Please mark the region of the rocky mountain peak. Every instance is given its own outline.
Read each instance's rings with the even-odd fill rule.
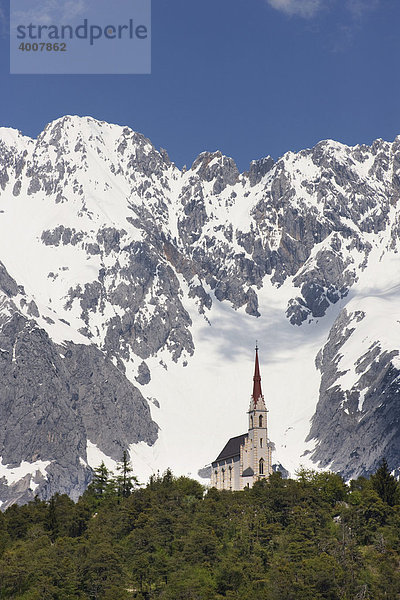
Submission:
[[[238,182],[239,176],[239,172],[233,159],[225,156],[219,151],[215,152],[204,152],[199,155],[192,164],[191,171],[196,173],[202,181],[210,182],[214,182],[213,189],[213,193],[218,194],[222,192],[226,187],[228,185],[233,185]]]
[[[245,173],[249,178],[251,187],[259,183],[267,173],[271,170],[275,163],[272,157],[268,156],[258,160],[253,160],[250,164],[249,172]]]

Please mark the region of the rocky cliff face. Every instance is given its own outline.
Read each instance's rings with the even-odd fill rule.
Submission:
[[[34,320],[22,315],[13,302],[3,297],[3,321],[0,334],[0,377],[1,383],[0,424],[0,445],[2,449],[2,462],[11,470],[25,463],[39,467],[8,486],[7,477],[0,478],[0,493],[5,506],[14,501],[24,502],[34,498],[37,488],[41,496],[48,497],[61,490],[76,499],[84,490],[91,478],[91,470],[87,463],[87,440],[99,447],[110,457],[119,460],[123,451],[130,444],[142,441],[152,444],[157,440],[157,425],[152,421],[148,405],[139,391],[96,346],[66,342],[61,345],[54,344],[48,335]],[[3,267],[1,288],[12,297],[19,291],[13,279],[7,276]]]
[[[289,152],[275,163],[270,157],[252,162],[247,173],[240,174],[233,160],[218,153],[202,153],[188,170],[181,173],[164,150],[157,151],[145,137],[128,129],[87,118],[65,117],[48,125],[35,141],[12,130],[0,129],[0,452],[2,463],[0,496],[3,502],[24,501],[36,494],[45,499],[56,490],[78,496],[91,478],[88,444],[115,461],[126,447],[154,446],[160,431],[149,405],[182,401],[172,393],[154,399],[152,385],[160,370],[170,369],[177,381],[201,351],[202,340],[197,323],[209,323],[221,304],[229,309],[230,328],[241,314],[248,324],[270,318],[267,306],[274,297],[293,332],[338,315],[335,324],[322,340],[317,360],[320,380],[320,395],[308,439],[313,440],[312,461],[350,476],[371,471],[384,452],[393,469],[399,466],[400,454],[396,444],[397,411],[398,342],[385,338],[384,329],[398,327],[393,310],[388,317],[380,304],[361,309],[352,295],[368,277],[375,277],[384,257],[396,257],[399,243],[400,137],[391,143],[378,140],[370,146],[349,147],[327,140],[297,154]],[[380,322],[368,347],[357,333],[363,322]],[[379,292],[387,294],[393,309],[397,294],[384,283]],[[347,358],[340,353],[350,344],[356,348]],[[345,372],[354,372],[354,380],[342,378]]]
[[[348,478],[370,473],[378,468],[381,458],[385,456],[394,470],[398,471],[400,449],[398,435],[400,387],[400,367],[398,342],[389,336],[387,327],[393,328],[394,323],[379,311],[379,307],[374,306],[368,311],[343,309],[331,329],[328,341],[317,357],[317,365],[321,373],[320,397],[313,420],[309,439],[315,438],[317,442],[313,457],[321,466],[341,473]],[[355,360],[344,360],[349,349]]]

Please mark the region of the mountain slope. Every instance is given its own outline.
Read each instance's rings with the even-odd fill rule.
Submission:
[[[77,497],[90,478],[90,467],[104,458],[110,467],[128,445],[137,471],[143,479],[158,468],[192,473],[215,457],[226,438],[242,431],[251,383],[252,351],[255,339],[260,340],[264,391],[270,410],[270,435],[276,446],[276,459],[292,471],[301,463],[338,469],[348,476],[371,471],[385,451],[393,469],[399,467],[400,455],[391,442],[397,431],[396,420],[389,424],[397,400],[398,337],[384,333],[397,327],[397,269],[390,269],[391,282],[381,281],[380,294],[393,287],[382,318],[380,302],[368,301],[367,283],[397,259],[399,231],[400,139],[351,148],[329,140],[295,154],[289,152],[275,163],[270,157],[252,163],[247,173],[239,174],[234,161],[218,152],[201,154],[187,171],[179,171],[164,150],[157,151],[148,139],[132,130],[87,118],[65,117],[49,124],[35,141],[9,129],[0,129],[0,340],[3,375],[0,386],[3,433],[0,441],[2,501],[25,501],[33,492],[45,497],[57,489]],[[362,322],[377,322],[374,335],[366,343]],[[344,378],[345,371],[361,377]],[[338,445],[345,431],[347,443]],[[351,344],[352,351],[339,354]]]

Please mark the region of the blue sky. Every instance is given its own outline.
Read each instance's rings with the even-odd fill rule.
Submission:
[[[25,134],[35,137],[48,122],[65,114],[90,115],[101,120],[127,125],[149,137],[156,147],[165,147],[176,165],[190,164],[201,151],[219,149],[236,160],[241,171],[246,170],[250,160],[271,154],[275,159],[288,150],[299,150],[313,145],[322,139],[331,138],[350,144],[369,143],[379,137],[392,140],[400,131],[400,0],[200,0],[152,0],[152,75],[10,75],[7,30],[7,2],[0,0],[2,18],[0,41],[0,125],[19,129]]]

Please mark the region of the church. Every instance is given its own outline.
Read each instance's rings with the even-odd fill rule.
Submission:
[[[248,412],[248,432],[230,439],[216,459],[212,464],[211,479],[211,486],[221,490],[242,490],[247,487],[252,487],[255,481],[266,478],[272,473],[271,452],[271,445],[268,439],[267,430],[267,410],[261,388],[261,379],[259,365],[258,348],[256,345],[255,366],[253,381],[253,391]]]

